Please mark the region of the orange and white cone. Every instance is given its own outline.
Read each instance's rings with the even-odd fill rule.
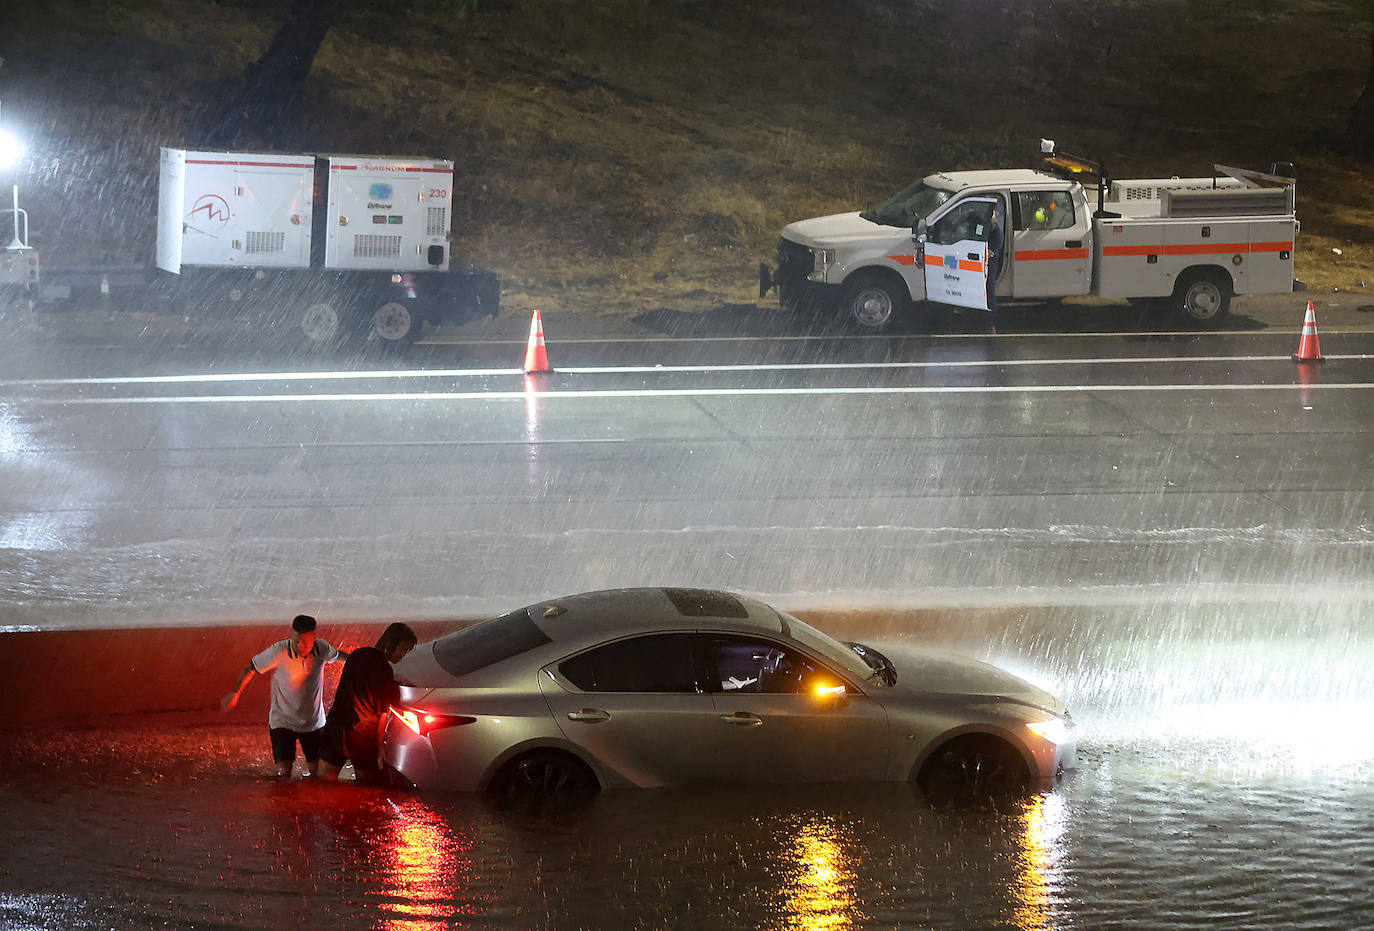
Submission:
[[[1318,336],[1315,323],[1314,303],[1308,300],[1298,351],[1292,358],[1295,362],[1306,363],[1318,363],[1322,362]]]
[[[524,367],[524,371],[528,374],[538,374],[549,373],[553,371],[549,363],[542,326],[542,322],[540,310],[536,309],[533,315]]]

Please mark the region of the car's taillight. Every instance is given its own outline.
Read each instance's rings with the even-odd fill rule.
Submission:
[[[389,712],[418,735],[425,736],[438,729],[475,723],[476,718],[467,716],[439,714],[402,706],[391,706]]]

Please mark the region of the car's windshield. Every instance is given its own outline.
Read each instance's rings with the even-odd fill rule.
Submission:
[[[924,180],[911,185],[879,205],[861,214],[865,219],[875,223],[905,228],[913,228],[919,220],[925,218],[934,210],[953,196],[953,191],[927,185]]]
[[[874,681],[872,677],[874,670],[857,654],[823,632],[788,614],[779,612],[786,632],[799,643],[813,651],[819,656],[841,667],[847,673],[860,681]]]

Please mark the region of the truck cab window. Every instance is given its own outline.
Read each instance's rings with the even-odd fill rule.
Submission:
[[[965,201],[955,205],[951,210],[938,219],[929,231],[929,241],[941,245],[952,245],[959,242],[969,240],[986,242],[990,224],[992,205],[985,201]]]
[[[1072,199],[1066,191],[1017,192],[1018,210],[1017,231],[1038,231],[1067,229],[1075,226],[1076,220]]]

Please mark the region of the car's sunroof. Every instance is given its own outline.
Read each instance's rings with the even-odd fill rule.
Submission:
[[[664,591],[682,616],[695,617],[711,617],[748,618],[749,613],[742,603],[735,597],[726,593],[709,590],[681,588],[665,588]]]

